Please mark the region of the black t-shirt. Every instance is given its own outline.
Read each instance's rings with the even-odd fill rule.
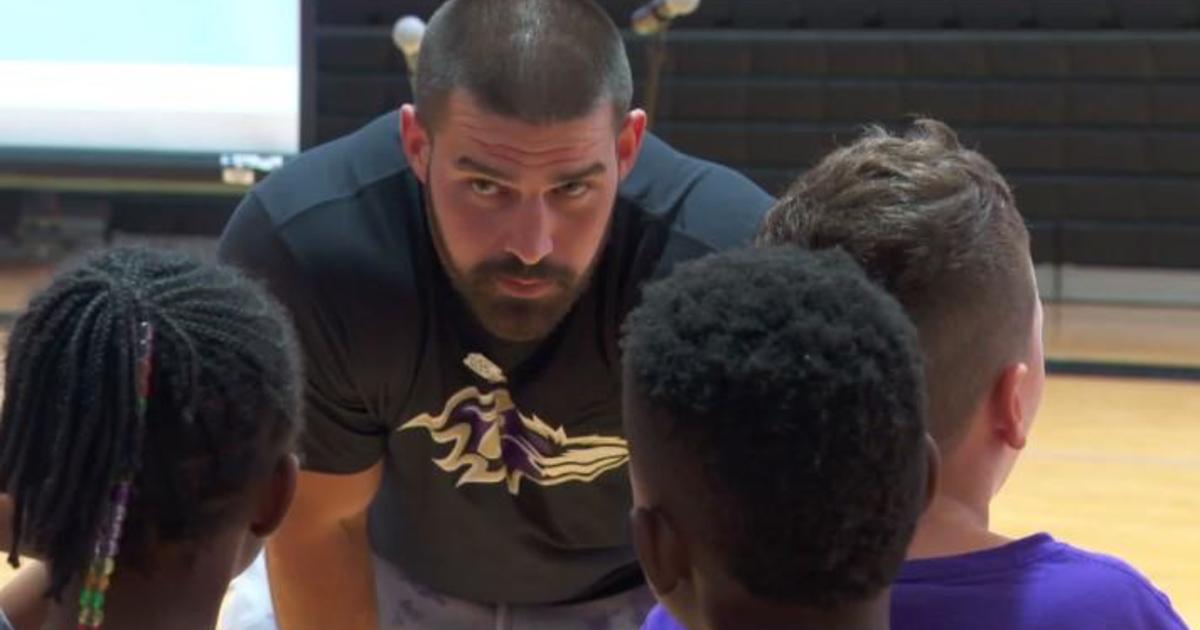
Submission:
[[[747,179],[726,168],[683,155],[651,135],[636,166],[621,186],[608,239],[589,288],[548,339],[529,347],[505,346],[483,333],[447,279],[432,243],[420,187],[400,149],[398,116],[392,112],[345,137],[309,151],[261,183],[241,203],[221,240],[220,256],[262,278],[293,315],[306,360],[306,427],[303,442],[304,468],[325,473],[355,473],[385,458],[383,481],[369,515],[372,549],[417,581],[442,593],[472,601],[545,604],[587,599],[636,584],[640,578],[626,527],[630,496],[626,467],[628,455],[620,420],[619,328],[645,280],[664,275],[674,263],[748,242],[772,199]]]

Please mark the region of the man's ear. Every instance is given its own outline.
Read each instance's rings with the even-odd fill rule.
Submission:
[[[250,528],[251,533],[256,537],[265,538],[278,529],[289,509],[295,496],[299,468],[297,455],[289,453],[281,457],[266,484],[258,501]]]
[[[642,148],[647,126],[647,118],[645,112],[640,109],[635,109],[627,113],[617,140],[618,160],[618,170],[620,179],[623,180],[634,168]]]
[[[925,433],[924,437],[926,446],[925,450],[926,454],[926,476],[925,493],[923,511],[929,508],[935,498],[940,477],[941,461],[940,449],[931,434]]]
[[[428,171],[431,150],[431,137],[426,128],[417,115],[415,107],[410,104],[405,104],[400,109],[400,128],[402,149],[414,175],[420,180],[423,185],[429,185],[424,179]]]
[[[687,576],[689,564],[686,547],[683,540],[664,513],[655,508],[634,507],[630,513],[630,519],[635,550],[643,571],[652,590],[660,597],[671,594]]]
[[[1019,450],[1025,447],[1032,423],[1034,410],[1025,409],[1022,394],[1025,379],[1031,378],[1031,371],[1027,364],[1021,362],[1008,365],[994,387],[990,404],[993,412],[991,422],[994,433],[1011,448]]]

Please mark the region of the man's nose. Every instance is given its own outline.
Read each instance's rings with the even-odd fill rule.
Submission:
[[[508,252],[528,266],[533,266],[545,259],[553,250],[552,229],[553,217],[544,200],[539,196],[520,205],[511,215],[511,221],[506,247]]]

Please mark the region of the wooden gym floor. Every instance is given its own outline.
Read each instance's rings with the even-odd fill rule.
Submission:
[[[992,510],[996,529],[1013,537],[1044,530],[1075,545],[1120,556],[1149,576],[1172,600],[1188,624],[1200,627],[1200,512],[1200,380],[1159,380],[1054,375],[1050,378],[1030,444]],[[1123,362],[1200,368],[1200,310],[1076,305],[1048,305],[1045,331],[1048,355],[1051,359]],[[0,268],[0,312],[19,309],[48,274],[44,268]]]

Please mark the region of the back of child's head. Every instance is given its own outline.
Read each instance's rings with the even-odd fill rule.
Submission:
[[[766,218],[758,240],[765,244],[798,244],[814,250],[839,246],[858,260],[870,276],[881,282],[904,306],[921,333],[930,390],[930,431],[945,450],[960,440],[976,406],[1008,363],[1026,358],[1032,327],[1036,298],[1031,265],[1028,234],[1007,183],[985,157],[961,146],[951,128],[932,120],[918,120],[906,135],[894,136],[879,128],[870,129],[857,141],[834,152],[799,178]]]
[[[0,484],[14,503],[12,563],[23,549],[48,560],[51,570],[51,595],[59,597],[67,585],[113,555],[117,566],[152,572],[156,548],[198,542],[229,521],[247,484],[269,474],[290,451],[300,423],[300,381],[298,355],[289,321],[261,288],[231,268],[204,263],[185,255],[124,247],[92,255],[56,275],[49,287],[35,296],[12,330],[5,359],[6,377],[0,428]],[[102,572],[87,577],[93,582],[107,575]]]
[[[897,303],[867,278],[852,259],[839,252],[810,253],[796,247],[762,248],[715,255],[679,266],[670,277],[646,287],[641,305],[628,318],[624,343],[626,376],[625,420],[631,451],[635,498],[634,531],[647,576],[670,609],[685,620],[660,572],[676,535],[686,540],[693,569],[713,564],[759,602],[824,610],[839,609],[881,594],[895,576],[924,502],[929,462],[925,437],[923,374],[915,330]]]

